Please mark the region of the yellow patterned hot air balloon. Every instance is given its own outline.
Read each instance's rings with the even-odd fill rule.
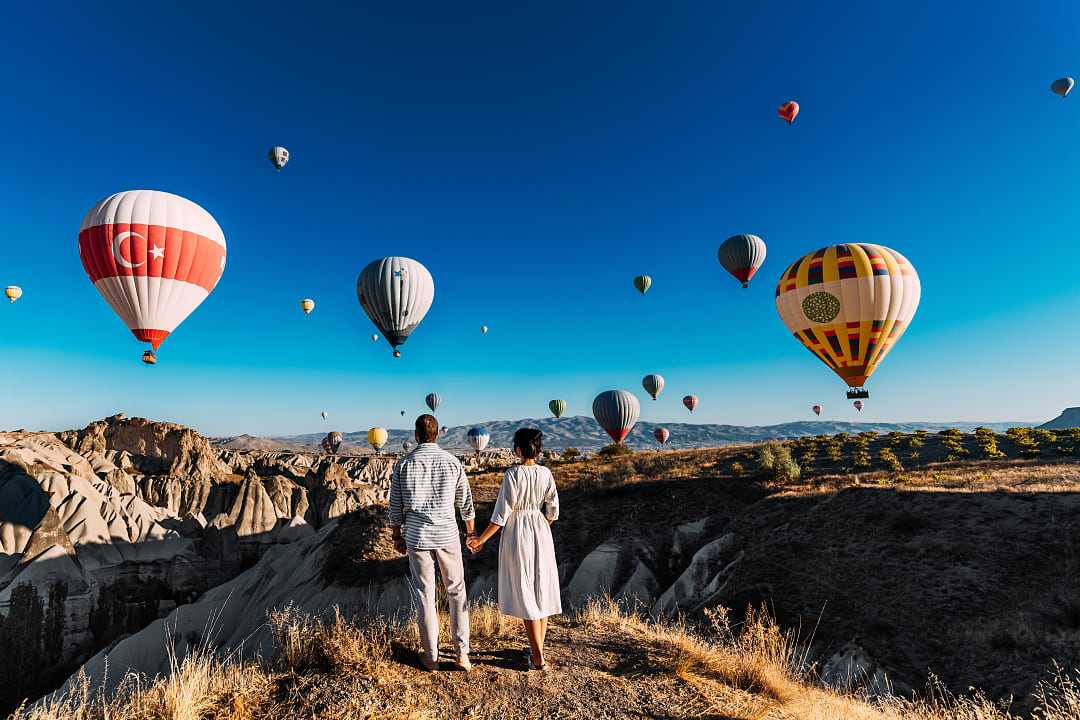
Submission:
[[[4,293],[9,300],[10,303],[13,303],[21,297],[23,293],[21,288],[18,286],[12,285],[6,287]]]
[[[378,427],[372,427],[367,434],[367,438],[370,445],[379,453],[386,442],[388,438],[388,433],[384,428]]]
[[[919,303],[921,292],[920,280],[912,264],[897,251],[879,245],[850,243],[830,246],[805,255],[786,269],[777,285],[776,303],[779,316],[798,340],[856,391],[849,392],[849,397],[867,397],[862,387],[910,324]]]

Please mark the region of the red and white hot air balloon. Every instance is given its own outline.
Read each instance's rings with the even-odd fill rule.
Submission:
[[[683,404],[692,414],[698,404],[698,400],[697,396],[693,395],[686,395],[682,401]]]
[[[663,427],[657,428],[654,432],[654,436],[657,441],[660,445],[666,444],[670,436],[670,431]]]
[[[212,291],[222,275],[226,260],[226,243],[222,230],[210,214],[190,200],[165,192],[149,190],[133,190],[113,194],[95,204],[83,219],[78,238],[79,254],[90,280],[139,341],[149,343],[155,351],[166,338]]]

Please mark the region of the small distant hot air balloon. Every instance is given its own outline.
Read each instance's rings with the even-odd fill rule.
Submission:
[[[341,433],[336,431],[331,431],[324,439],[323,446],[326,451],[331,454],[336,454],[342,443],[343,437]]]
[[[699,402],[697,396],[693,395],[686,395],[682,400],[683,405],[692,413],[693,413]]]
[[[557,399],[549,401],[548,407],[551,413],[553,414],[555,418],[560,418],[565,412],[567,408],[567,404],[565,400]]]
[[[84,216],[78,235],[79,255],[89,279],[139,341],[149,343],[155,352],[167,337],[212,291],[222,275],[226,260],[226,243],[221,228],[210,214],[190,200],[169,193],[150,190],[133,190],[113,194],[96,203]]]
[[[662,390],[664,386],[664,378],[658,374],[648,374],[642,380],[642,386],[654,401]]]
[[[372,427],[367,434],[367,439],[369,443],[375,450],[377,454],[380,453],[388,438],[388,433],[384,428],[378,427]]]
[[[483,428],[476,427],[469,430],[467,434],[467,439],[470,445],[478,455],[485,449],[489,442],[490,438],[490,434]]]
[[[280,171],[287,163],[289,159],[289,152],[286,148],[279,146],[273,146],[268,153],[268,158],[275,168]]]
[[[413,447],[413,443],[405,439],[402,444],[402,448],[406,453],[411,451]]]
[[[719,262],[728,272],[741,282],[743,288],[748,287],[750,280],[761,266],[766,256],[766,245],[760,237],[750,234],[738,234],[730,237],[722,243],[717,252]]]
[[[401,416],[404,417],[406,413],[406,411],[405,410],[401,410],[400,413]]]
[[[372,334],[371,337],[372,342],[374,343],[378,341],[379,337],[377,334]]]
[[[1064,77],[1056,80],[1050,86],[1051,91],[1063,98],[1067,96],[1074,86],[1075,83],[1073,78],[1069,77]]]
[[[857,411],[861,411],[864,407],[864,403],[860,400],[854,400],[853,405]]]
[[[652,283],[651,277],[647,275],[639,275],[634,278],[633,282],[636,289],[643,295],[648,291]]]
[[[157,359],[155,353],[151,350],[146,350],[142,355],[141,359],[144,364],[153,365],[157,364]]]
[[[323,420],[326,420],[328,416],[328,413],[325,411],[321,411],[321,413],[320,414]]]
[[[488,326],[484,325],[482,325],[480,329],[481,333],[483,334],[487,334],[488,332]]]
[[[775,300],[778,313],[793,336],[850,386],[849,398],[869,396],[862,387],[910,325],[920,301],[921,289],[919,277],[911,263],[900,253],[880,245],[849,243],[821,248],[798,259],[785,270],[778,283]]]
[[[429,271],[418,261],[404,257],[384,257],[371,262],[360,273],[357,280],[357,295],[360,304],[367,315],[394,349],[394,357],[400,357],[398,346],[402,345],[415,330],[430,308],[434,298],[434,281]]]
[[[631,393],[625,390],[610,390],[603,392],[596,396],[593,402],[593,411],[594,417],[600,425],[609,435],[615,443],[621,443],[633,428],[639,418],[640,406],[636,397]]]
[[[654,436],[660,445],[665,445],[670,437],[670,432],[666,428],[660,427],[662,428],[657,428],[654,432]]]
[[[815,415],[820,416],[821,413],[823,408],[820,404],[815,404],[811,408]]]
[[[425,402],[432,412],[436,412],[437,409],[441,403],[441,397],[436,393],[430,393],[425,397]]]
[[[444,436],[446,435],[448,431],[448,427],[446,426],[442,426],[439,431],[440,436]]]
[[[791,124],[799,112],[800,108],[798,103],[794,101],[788,101],[780,106],[778,109],[778,115],[790,124]]]
[[[22,289],[19,286],[11,285],[6,287],[4,292],[10,303],[13,303],[21,297],[23,293]]]
[[[305,314],[308,315],[312,312],[315,307],[315,302],[311,299],[302,299],[300,302],[300,307]]]

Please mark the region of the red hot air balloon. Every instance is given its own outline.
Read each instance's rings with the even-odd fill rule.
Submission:
[[[226,259],[226,243],[221,228],[210,214],[190,200],[169,193],[149,190],[134,190],[114,194],[95,204],[83,219],[78,238],[80,258],[90,280],[139,341],[149,343],[155,351],[165,339],[212,291],[222,275]]]
[[[654,432],[654,436],[660,445],[666,444],[670,436],[670,432],[665,428],[657,428]]]
[[[853,402],[853,406],[857,409],[856,410],[861,412],[864,406],[864,403],[860,400],[856,400]]]
[[[819,416],[821,413],[823,408],[820,404],[816,404],[812,406],[812,410],[814,414]]]
[[[787,122],[791,124],[800,111],[800,108],[798,103],[794,101],[788,101],[780,106],[778,109],[778,115]]]
[[[686,395],[682,400],[683,404],[692,414],[698,404],[698,400],[697,396],[693,395]]]

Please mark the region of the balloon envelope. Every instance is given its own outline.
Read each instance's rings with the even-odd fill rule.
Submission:
[[[435,393],[430,393],[425,397],[425,402],[432,412],[435,412],[441,403],[441,398],[439,394]]]
[[[664,378],[658,374],[648,374],[642,380],[642,384],[647,393],[655,400],[664,387]]]
[[[665,428],[659,428],[654,431],[654,436],[657,441],[662,445],[666,444],[670,436],[670,432]]]
[[[820,415],[823,409],[821,405],[813,405],[812,407],[812,411],[813,411],[815,415]]]
[[[23,293],[22,290],[19,286],[12,285],[6,287],[4,292],[6,297],[9,299],[9,302],[13,303],[21,297]]]
[[[747,287],[751,279],[764,262],[766,255],[766,245],[760,237],[750,234],[739,234],[730,237],[722,243],[717,252],[719,262],[728,272],[741,282],[743,287]]]
[[[634,278],[634,286],[641,294],[645,294],[651,286],[652,280],[650,276],[644,275],[639,275]]]
[[[211,215],[190,200],[169,193],[150,190],[135,190],[117,193],[101,200],[90,209],[82,221],[78,238],[80,258],[89,279],[139,341],[149,343],[156,350],[170,333],[203,302],[219,281],[225,267],[226,247],[224,235]]]
[[[776,305],[779,315],[796,339],[852,387],[862,387],[909,326],[919,304],[921,289],[919,277],[910,262],[899,253],[884,246],[853,243],[829,246],[805,255],[786,269],[782,275],[776,290]]]
[[[322,411],[320,414],[323,420],[327,419],[328,415],[329,414],[325,411]]]
[[[311,299],[304,299],[300,301],[300,306],[302,310],[305,314],[310,314],[315,307],[315,302]]]
[[[490,434],[483,428],[471,428],[467,434],[467,438],[470,445],[478,454],[484,450],[488,444],[490,439]]]
[[[388,438],[388,433],[384,428],[378,427],[372,427],[367,434],[367,439],[369,443],[376,451],[380,451],[385,444]]]
[[[488,326],[484,325],[480,327],[482,334],[487,334],[488,332]]]
[[[698,405],[698,400],[697,396],[693,395],[685,395],[682,401],[683,405],[692,413]]]
[[[609,390],[601,393],[594,398],[593,405],[594,418],[616,443],[622,442],[632,429],[638,420],[640,412],[640,406],[636,396],[625,390]]]
[[[780,106],[778,109],[778,115],[790,124],[791,124],[799,112],[800,108],[798,103],[794,101],[788,101]]]
[[[861,411],[861,410],[864,406],[863,402],[860,400],[854,400],[853,405],[857,411]]]
[[[281,170],[287,163],[289,159],[289,152],[286,148],[279,146],[273,146],[268,152],[268,158],[277,170]]]
[[[1072,77],[1064,77],[1056,80],[1051,84],[1050,88],[1054,93],[1059,95],[1062,97],[1066,97],[1072,89],[1075,83]]]
[[[421,263],[407,257],[384,257],[369,263],[360,273],[357,280],[357,297],[364,311],[391,345],[395,349],[406,341],[423,319],[430,308],[434,297],[434,283],[431,274]]]
[[[566,400],[556,399],[549,401],[548,407],[550,411],[554,416],[555,418],[559,418],[565,413],[567,406]]]

